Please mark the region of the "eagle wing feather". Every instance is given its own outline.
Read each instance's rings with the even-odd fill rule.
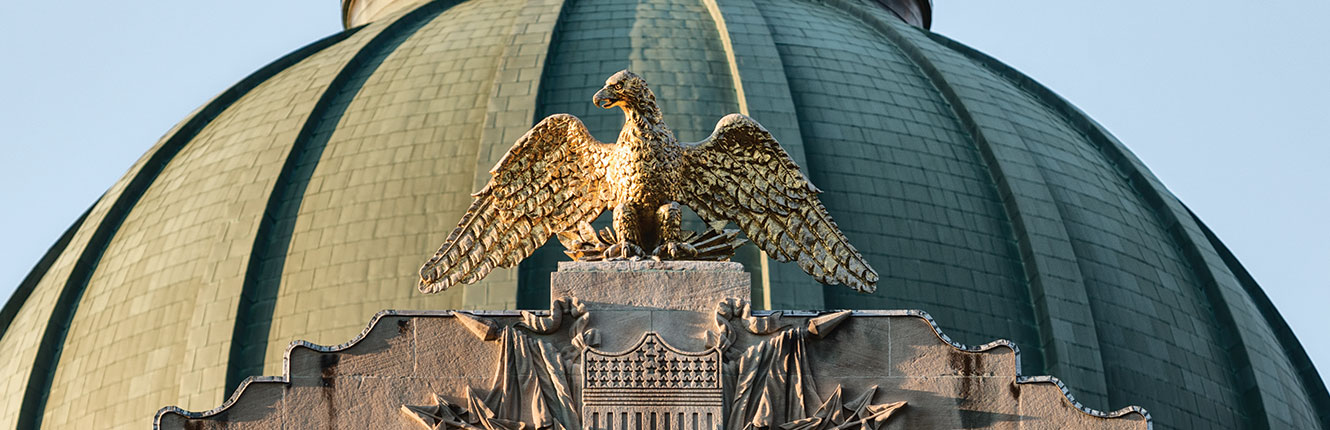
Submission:
[[[839,229],[817,197],[821,191],[808,182],[795,163],[765,128],[747,116],[732,114],[721,119],[712,135],[702,142],[684,145],[682,171],[685,178],[679,191],[679,201],[694,209],[703,219],[712,222],[719,220],[732,221],[758,246],[779,261],[794,261],[807,273],[823,284],[842,284],[862,292],[874,292],[879,276]]]
[[[612,145],[598,142],[575,115],[557,114],[544,119],[519,139],[490,172],[493,178],[475,195],[475,201],[435,254],[420,269],[419,289],[426,293],[436,293],[458,283],[470,284],[481,279],[496,267],[512,267],[531,254],[553,234],[576,228],[580,222],[593,220],[606,208],[605,173]]]

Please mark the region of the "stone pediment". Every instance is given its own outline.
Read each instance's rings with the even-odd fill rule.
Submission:
[[[543,312],[382,311],[353,341],[332,348],[297,341],[288,348],[282,377],[251,377],[220,407],[203,413],[170,407],[161,410],[153,423],[160,429],[288,429],[327,428],[644,430],[649,429],[763,429],[799,430],[931,428],[1150,428],[1149,414],[1137,406],[1104,413],[1077,403],[1069,390],[1054,377],[1020,375],[1018,347],[1001,339],[975,348],[953,343],[924,311],[761,312],[749,309],[746,276],[736,264],[716,263],[679,269],[680,263],[581,263],[552,277],[552,310]],[[614,289],[665,281],[684,299],[666,307],[640,301],[620,307],[610,292],[583,302],[580,288]]]

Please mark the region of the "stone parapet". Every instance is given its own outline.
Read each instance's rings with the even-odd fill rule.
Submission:
[[[275,429],[342,428],[492,429],[547,428],[570,430],[670,429],[705,430],[774,429],[825,430],[852,426],[866,430],[956,428],[1036,429],[1149,429],[1150,415],[1137,406],[1106,413],[1081,406],[1056,378],[1021,376],[1017,346],[1001,339],[975,348],[955,343],[923,311],[755,312],[739,294],[748,292],[748,276],[733,263],[566,263],[553,278],[555,295],[551,311],[382,311],[355,340],[331,348],[297,341],[288,348],[282,377],[250,377],[223,406],[199,414],[168,406],[157,413],[156,429]]]

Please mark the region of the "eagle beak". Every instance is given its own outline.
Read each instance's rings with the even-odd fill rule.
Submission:
[[[593,103],[598,106],[607,109],[611,108],[618,102],[617,98],[611,96],[607,88],[601,88],[593,97]]]

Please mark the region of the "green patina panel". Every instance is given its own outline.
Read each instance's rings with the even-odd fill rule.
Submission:
[[[101,428],[144,428],[156,408],[170,404],[202,410],[222,402],[228,371],[244,373],[243,360],[276,375],[286,343],[299,338],[330,345],[350,340],[378,309],[544,308],[550,272],[563,256],[557,245],[543,247],[519,268],[498,271],[480,283],[425,298],[415,291],[416,269],[453,227],[497,158],[536,121],[551,113],[575,113],[602,140],[613,140],[623,119],[619,111],[596,108],[589,100],[609,74],[628,67],[651,81],[667,121],[683,142],[702,139],[723,115],[743,110],[772,129],[818,187],[833,218],[883,276],[872,297],[817,284],[792,265],[767,262],[751,249],[739,257],[767,289],[756,298],[774,308],[923,309],[932,314],[952,338],[973,345],[1004,337],[1020,345],[1025,373],[1061,375],[1091,408],[1144,405],[1162,428],[1326,427],[1326,390],[1301,351],[1250,280],[1235,277],[1236,260],[1218,251],[1181,204],[1118,142],[1072,106],[1018,72],[957,43],[903,23],[874,0],[471,0],[420,3],[438,12],[423,22],[402,24],[404,9],[261,81],[167,150],[158,145],[106,194],[37,277],[0,341],[0,428],[15,428],[19,414],[55,429],[92,412]],[[27,389],[36,369],[52,369],[49,387]],[[271,245],[258,233],[272,229],[285,235]],[[43,398],[45,410],[21,411]],[[59,320],[72,321],[65,336]]]

